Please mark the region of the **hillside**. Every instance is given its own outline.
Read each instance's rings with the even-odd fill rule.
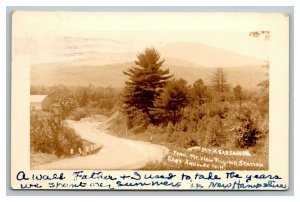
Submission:
[[[31,66],[31,85],[52,85],[56,84],[73,85],[86,85],[91,84],[99,86],[123,87],[126,77],[122,72],[124,71],[133,65],[133,63],[123,63],[107,65],[81,65],[58,63],[45,63],[43,64],[36,64]],[[241,67],[232,67],[224,69],[228,77],[228,81],[232,86],[239,84],[245,88],[251,88],[256,87],[257,84],[266,78],[266,70],[261,66],[245,66]],[[200,78],[209,83],[215,68],[200,67],[190,66],[184,66],[174,65],[172,61],[176,61],[180,64],[183,65],[184,62],[180,60],[169,60],[166,60],[164,68],[169,68],[171,74],[173,74],[177,78],[183,78],[191,83]]]
[[[171,74],[178,78],[181,77],[191,83],[200,78],[204,80],[206,83],[210,82],[213,72],[218,67],[223,67],[228,76],[228,82],[233,86],[239,84],[245,88],[251,88],[256,86],[260,82],[266,78],[267,69],[262,67],[268,63],[267,61],[246,56],[223,49],[202,44],[187,42],[179,42],[170,44],[157,48],[162,58],[165,58],[164,68],[169,68]],[[111,53],[99,53],[97,52],[81,58],[75,59],[69,62],[53,63],[43,63],[31,65],[31,85],[52,85],[56,84],[75,85],[86,85],[90,84],[104,86],[122,87],[126,78],[122,72],[134,65],[133,61],[136,59],[137,52]]]
[[[188,42],[181,42],[177,43],[169,44],[158,49],[162,56],[166,56],[176,58],[184,59],[200,66],[211,67],[227,67],[252,66],[257,66],[266,65],[268,62],[264,60],[243,55],[231,51],[216,47],[203,44],[194,43]]]
[[[228,67],[253,66],[257,66],[266,65],[268,61],[247,56],[234,52],[217,47],[197,43],[189,42],[180,42],[176,43],[172,43],[161,47],[155,47],[160,53],[162,58],[170,59],[173,61],[171,65],[184,66],[191,66],[218,67],[222,67],[226,68]],[[135,60],[137,53],[143,50],[138,51],[120,52],[98,52],[84,53],[86,54],[70,61],[75,65],[102,65],[124,63],[130,62]],[[76,46],[76,51],[72,50],[68,50],[70,55],[81,55],[82,50],[80,49],[84,48],[84,44]]]

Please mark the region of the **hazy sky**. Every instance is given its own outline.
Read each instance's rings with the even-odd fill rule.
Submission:
[[[67,57],[71,59],[98,52],[123,52],[140,51],[149,46],[159,47],[170,43],[179,42],[189,42],[200,43],[222,48],[236,52],[245,55],[268,60],[269,58],[269,41],[264,40],[264,38],[255,38],[249,37],[249,31],[268,30],[269,23],[268,19],[264,15],[245,13],[246,14],[212,13],[208,14],[194,13],[103,13],[90,12],[88,13],[72,12],[16,12],[13,16],[13,51],[17,54],[29,55],[37,61],[48,61],[62,60]]]

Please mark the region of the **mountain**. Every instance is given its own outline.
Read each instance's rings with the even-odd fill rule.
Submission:
[[[162,56],[183,59],[198,65],[198,66],[213,67],[228,67],[251,66],[256,66],[267,65],[268,61],[247,56],[223,49],[207,45],[189,42],[181,42],[179,43],[169,44],[165,46],[158,48],[159,51]]]
[[[137,53],[131,52],[127,52],[125,53],[93,53],[89,55],[89,56],[74,60],[71,63],[74,65],[103,65],[112,64],[125,63],[130,62],[135,60],[136,58]]]
[[[245,88],[251,88],[256,87],[258,83],[266,79],[268,71],[265,67],[268,61],[258,59],[242,55],[226,50],[206,45],[186,42],[174,43],[158,48],[161,57],[165,59],[163,68],[169,68],[171,74],[178,78],[182,78],[186,80],[191,84],[196,80],[202,78],[204,82],[209,83],[216,67],[224,67],[228,82],[233,86],[240,85]],[[31,70],[31,85],[52,85],[56,84],[75,85],[86,85],[90,84],[104,86],[122,87],[127,79],[123,72],[134,65],[134,61],[137,53],[131,52],[125,53],[94,53],[86,57],[69,62],[53,63],[41,63],[32,65]]]
[[[187,42],[181,42],[179,43],[174,43],[166,45],[161,47],[157,47],[158,52],[161,54],[161,57],[170,60],[177,60],[178,63],[171,63],[181,66],[188,66],[217,67],[226,67],[253,66],[257,66],[266,65],[268,61],[263,60],[239,54],[234,52],[219,48],[207,45],[197,43]],[[110,52],[102,53],[96,52],[72,61],[71,63],[77,65],[105,65],[110,64],[131,62],[136,59],[137,52],[108,53]]]
[[[99,86],[105,86],[120,87],[124,86],[124,83],[127,78],[122,72],[134,65],[131,63],[122,63],[106,65],[78,65],[63,63],[44,63],[42,64],[36,64],[31,66],[31,85],[52,85],[56,84],[73,85],[87,85],[91,84]],[[227,75],[228,82],[233,86],[240,84],[243,88],[251,88],[256,87],[258,83],[266,79],[266,69],[261,66],[245,66],[241,67],[234,67],[223,69]],[[188,66],[180,66],[172,65],[173,62],[180,61],[179,60],[172,60],[166,60],[164,68],[169,68],[171,74],[174,74],[174,77],[178,78],[182,78],[186,80],[191,84],[196,80],[200,78],[204,80],[205,83],[209,83],[215,68]]]

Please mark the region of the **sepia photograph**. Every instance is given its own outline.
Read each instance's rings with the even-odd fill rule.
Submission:
[[[267,30],[226,30],[206,31],[204,23],[202,30],[166,30],[151,30],[146,26],[136,30],[136,24],[131,24],[132,14],[124,15],[125,19],[113,18],[106,22],[107,30],[102,26],[106,16],[95,13],[57,12],[31,12],[24,15],[14,25],[26,20],[37,21],[38,25],[32,23],[25,32],[14,33],[14,54],[29,55],[30,61],[30,169],[100,169],[125,170],[129,169],[156,170],[268,170],[269,134],[269,40],[273,35]],[[112,30],[108,27],[117,20],[125,23],[119,30]],[[160,16],[154,14],[153,18],[159,21]],[[141,14],[141,19],[149,17]],[[164,14],[160,20],[166,20]]]
[[[91,170],[259,170],[269,170],[269,57],[271,33],[268,29],[253,29],[250,22],[248,27],[239,28],[239,23],[229,27],[223,26],[236,16],[213,13],[204,16],[191,13],[118,13],[76,12],[14,12],[13,17],[12,58],[29,58],[30,73],[28,94],[30,101],[28,110],[30,114],[30,170],[72,170],[76,169]],[[242,19],[251,19],[253,14],[240,14],[241,24],[244,24]],[[219,29],[210,29],[211,25],[218,23]]]

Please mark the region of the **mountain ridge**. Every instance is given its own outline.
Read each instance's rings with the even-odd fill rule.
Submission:
[[[223,67],[223,68],[235,66],[258,65],[267,65],[269,61],[261,59],[248,56],[228,50],[221,48],[208,45],[189,42],[177,42],[179,43],[174,43],[166,45],[162,47],[158,48],[158,50],[162,55],[166,55],[169,57],[184,59],[195,64],[199,66],[212,67]]]
[[[209,83],[214,72],[217,67],[224,67],[225,74],[227,72],[228,82],[232,85],[240,85],[245,88],[253,88],[260,82],[266,79],[268,71],[265,67],[268,66],[268,61],[257,59],[247,56],[242,55],[223,49],[217,48],[212,46],[194,43],[181,42],[167,45],[157,49],[161,56],[165,60],[163,68],[169,68],[170,74],[174,74],[175,78],[182,78],[186,80],[191,84],[196,80],[202,78],[204,82]],[[132,52],[130,53],[117,53],[93,54],[87,57],[66,62],[58,62],[33,64],[31,68],[31,85],[52,85],[56,84],[73,85],[86,85],[91,84],[104,86],[123,87],[127,78],[122,72],[131,67],[135,66],[136,54]],[[223,65],[217,65],[223,62]]]
[[[177,60],[185,61],[185,63],[193,64],[193,66],[210,67],[221,67],[225,68],[234,66],[259,65],[264,65],[269,64],[267,60],[260,59],[240,54],[232,51],[217,47],[204,44],[189,42],[178,42],[169,44],[159,47],[155,47],[160,54],[162,59],[170,58],[174,58]],[[130,62],[135,60],[137,55],[141,51],[116,53],[112,52],[102,52],[90,53],[89,56],[84,56],[73,60],[68,62],[73,64],[90,65],[105,65],[110,64]]]
[[[92,84],[98,86],[102,86],[123,87],[127,78],[122,72],[134,65],[135,64],[131,63],[124,63],[105,65],[74,65],[66,63],[52,63],[31,65],[31,85],[55,85],[59,84],[70,85],[87,85]],[[250,67],[245,66],[243,67],[234,67],[223,69],[227,75],[227,80],[232,86],[239,85],[245,88],[254,88],[260,82],[267,78],[267,72],[263,66],[254,66]],[[186,80],[191,84],[198,79],[202,79],[206,84],[210,83],[215,68],[178,66],[167,64],[163,66],[163,69],[169,69],[170,73],[174,75],[175,78],[182,78]]]

